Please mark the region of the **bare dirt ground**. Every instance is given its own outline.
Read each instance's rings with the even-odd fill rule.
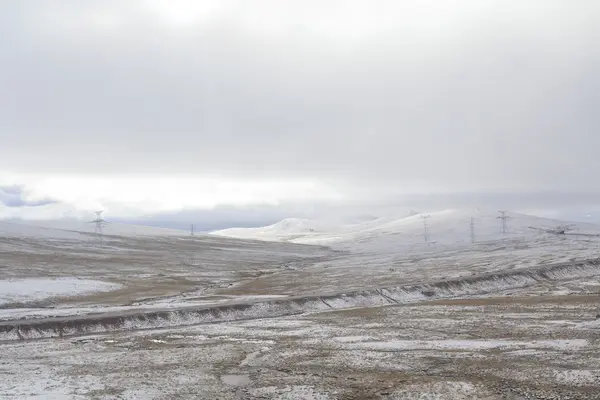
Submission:
[[[426,300],[421,296],[406,304],[299,311],[293,315],[258,318],[252,315],[237,320],[145,329],[133,325],[127,330],[48,339],[9,340],[0,343],[0,399],[504,399],[600,399],[600,279],[593,268],[583,277],[565,267],[548,278],[506,285],[474,295]],[[123,288],[113,292],[49,299],[36,305],[22,304],[0,311],[1,319],[87,313],[110,308],[118,312],[125,307],[172,307],[229,302],[257,301],[265,296],[294,296],[431,281],[442,278],[468,278],[491,271],[510,271],[537,265],[595,257],[598,243],[592,241],[573,243],[548,239],[535,247],[511,242],[483,245],[478,248],[433,252],[425,255],[353,254],[315,247],[286,244],[236,241],[219,238],[111,238],[103,242],[4,238],[0,239],[0,279],[31,277],[83,277],[119,283]]]

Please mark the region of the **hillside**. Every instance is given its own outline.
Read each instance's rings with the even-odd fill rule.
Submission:
[[[473,235],[476,242],[484,242],[521,237],[533,239],[549,235],[546,231],[568,224],[570,233],[581,233],[600,234],[600,226],[592,224],[569,222],[516,213],[508,213],[507,232],[502,233],[502,223],[497,212],[487,212],[451,209],[427,213],[404,216],[387,216],[356,224],[324,226],[317,221],[302,220],[296,223],[289,223],[289,219],[273,225],[257,228],[235,228],[213,232],[215,235],[275,241],[289,241],[297,243],[329,245],[377,250],[384,250],[389,247],[426,245],[424,231],[424,217],[428,216],[426,220],[429,244],[448,246],[470,244],[472,239],[471,220],[473,224]],[[311,231],[307,227],[315,227]]]
[[[94,232],[94,224],[74,219],[65,219],[61,220],[0,220],[0,236],[7,236],[48,237],[66,239],[80,239]],[[103,227],[103,233],[107,235],[130,236],[172,236],[189,235],[187,231],[138,225],[134,225],[119,223],[109,223]]]
[[[250,228],[231,228],[212,232],[213,235],[246,239],[254,239],[270,241],[286,241],[301,240],[315,236],[331,234],[333,232],[337,231],[342,228],[333,224],[327,224],[320,221],[296,218],[288,218],[274,224],[262,227]]]

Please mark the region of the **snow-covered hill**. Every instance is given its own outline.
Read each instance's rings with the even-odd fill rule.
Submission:
[[[213,232],[215,235],[275,241],[289,241],[297,243],[331,245],[338,247],[351,247],[359,249],[379,250],[394,247],[425,245],[425,223],[427,227],[428,244],[446,246],[470,244],[473,236],[477,243],[520,237],[534,239],[549,235],[545,230],[555,229],[559,226],[569,226],[568,232],[600,234],[600,226],[592,224],[569,222],[516,213],[507,213],[507,233],[503,233],[499,212],[487,212],[451,209],[427,213],[422,213],[411,215],[383,217],[356,224],[323,225],[318,221],[287,219],[276,224],[259,228],[235,228]]]
[[[214,235],[247,239],[254,239],[272,241],[289,241],[300,240],[321,234],[329,234],[340,229],[340,227],[335,225],[307,219],[293,218],[287,218],[272,225],[254,228],[231,228],[212,232]]]

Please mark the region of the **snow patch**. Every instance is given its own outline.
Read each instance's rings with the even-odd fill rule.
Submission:
[[[88,293],[113,291],[122,287],[122,285],[100,281],[74,278],[29,278],[25,279],[0,280],[0,305],[14,303],[24,303],[48,299],[48,298],[74,296]]]

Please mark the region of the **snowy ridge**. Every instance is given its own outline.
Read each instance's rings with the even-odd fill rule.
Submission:
[[[229,228],[211,233],[218,236],[252,239],[258,239],[274,241],[289,241],[300,237],[309,236],[319,233],[323,233],[338,229],[338,227],[320,222],[307,219],[295,218],[287,218],[272,225],[254,228]]]
[[[549,234],[542,230],[556,229],[558,226],[569,225],[573,232],[600,234],[600,226],[595,224],[575,223],[516,213],[508,213],[507,226],[507,233],[503,233],[501,221],[497,212],[483,212],[476,210],[449,210],[400,216],[383,217],[355,224],[320,225],[318,221],[301,220],[301,223],[290,224],[285,221],[262,228],[235,228],[212,232],[214,235],[253,239],[277,241],[289,241],[294,243],[328,245],[359,250],[377,251],[386,250],[392,247],[414,246],[425,245],[424,224],[427,224],[429,244],[449,246],[470,244],[472,231],[476,242],[494,241],[509,238],[523,237],[533,239]],[[310,230],[305,229],[313,226],[318,228]]]
[[[586,261],[551,265],[541,267],[498,272],[481,275],[436,282],[324,295],[320,295],[223,305],[211,307],[191,307],[178,309],[63,317],[8,321],[0,322],[0,340],[17,340],[59,337],[95,333],[140,329],[161,328],[259,318],[268,318],[301,313],[358,307],[369,307],[396,304],[404,304],[427,300],[486,294],[514,288],[521,288],[533,285],[541,281],[558,280],[566,280],[600,275],[600,258]]]

